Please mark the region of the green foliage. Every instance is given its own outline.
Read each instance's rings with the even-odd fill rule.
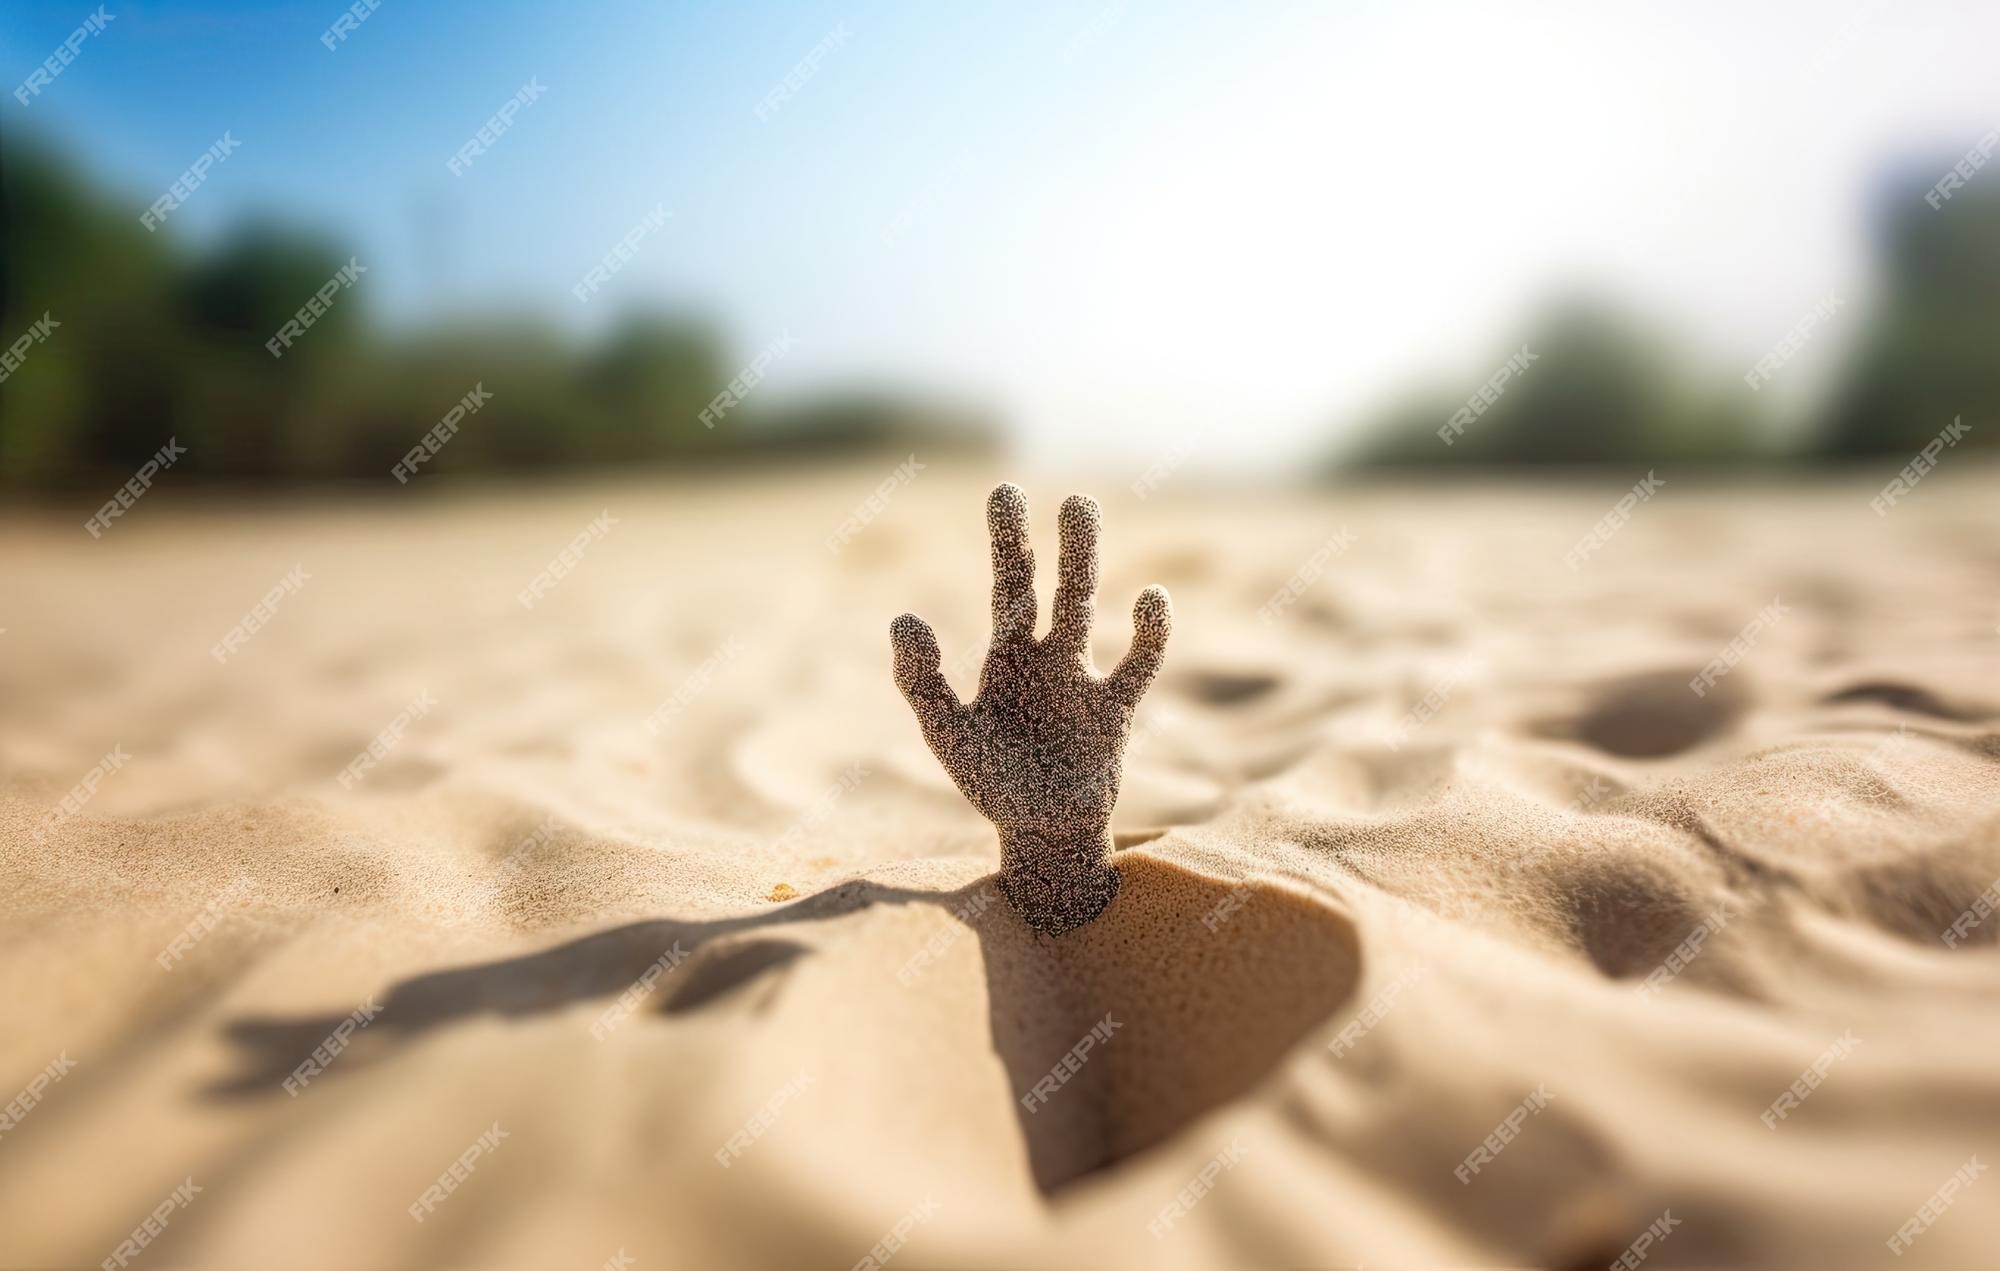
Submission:
[[[1705,385],[1671,358],[1669,341],[1604,304],[1576,298],[1554,306],[1514,349],[1497,351],[1490,368],[1495,372],[1524,347],[1535,359],[1510,375],[1489,403],[1478,399],[1483,377],[1451,385],[1466,396],[1451,398],[1438,391],[1406,401],[1373,428],[1356,462],[1369,467],[1442,466],[1515,467],[1662,461],[1670,458],[1736,462],[1752,456],[1756,445],[1748,409],[1730,404],[1727,385]],[[1446,444],[1437,431],[1469,403],[1477,412]]]
[[[1523,348],[1535,359],[1509,374],[1489,403],[1477,397],[1484,377],[1451,386],[1467,395],[1455,400],[1439,392],[1407,402],[1380,426],[1359,461],[1366,466],[1545,466],[1740,454],[1749,446],[1741,421],[1720,409],[1715,392],[1704,392],[1667,357],[1665,340],[1591,300],[1569,300],[1532,327],[1524,346],[1500,352],[1489,369],[1496,372]],[[1468,405],[1478,413],[1445,444],[1437,431]]]
[[[1956,416],[1973,426],[1964,444],[1992,447],[2000,420],[2000,250],[2000,184],[1991,179],[1962,187],[1935,209],[1920,196],[1898,199],[1886,225],[1886,290],[1828,412],[1820,435],[1824,451],[1833,455],[1908,454],[1920,448]]]
[[[1526,344],[1539,357],[1447,446],[1436,433],[1515,349],[1500,349],[1475,377],[1411,395],[1364,428],[1362,445],[1338,466],[1444,469],[1602,464],[1646,465],[1673,460],[1712,466],[1914,453],[1956,416],[1973,425],[1969,444],[1994,446],[2000,423],[2000,358],[1994,357],[1995,333],[2000,331],[2000,177],[1983,187],[1969,183],[1934,210],[1919,187],[1897,186],[1885,206],[1882,296],[1872,315],[1859,318],[1860,335],[1825,406],[1794,433],[1801,440],[1781,445],[1765,397],[1755,398],[1725,372],[1702,372],[1675,355],[1673,341],[1603,302],[1571,299],[1529,327]]]
[[[364,283],[340,296],[279,359],[264,345],[351,257],[337,244],[270,223],[246,226],[203,254],[184,253],[166,231],[147,232],[133,208],[93,191],[48,149],[17,137],[0,144],[6,215],[0,243],[8,269],[0,284],[0,309],[12,324],[0,339],[9,343],[46,311],[60,325],[0,387],[0,484],[28,487],[119,481],[172,435],[186,448],[176,474],[237,480],[381,479],[475,385],[492,394],[423,469],[425,475],[694,460],[702,457],[921,438],[933,447],[989,443],[985,421],[941,429],[937,412],[901,395],[788,405],[775,429],[760,418],[774,393],[760,394],[711,431],[696,416],[741,368],[711,325],[659,312],[628,315],[592,345],[577,347],[544,324],[504,316],[410,331],[384,331],[370,319]]]

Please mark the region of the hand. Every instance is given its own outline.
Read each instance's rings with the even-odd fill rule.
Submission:
[[[1108,825],[1122,776],[1121,759],[1138,703],[1159,668],[1171,626],[1171,605],[1164,587],[1148,586],[1135,602],[1132,649],[1108,676],[1099,676],[1091,662],[1088,639],[1098,577],[1099,507],[1086,495],[1068,497],[1060,511],[1059,575],[1048,636],[1034,637],[1038,612],[1025,497],[1018,487],[1006,483],[993,490],[987,506],[994,572],[992,641],[974,701],[963,705],[940,671],[940,646],[929,624],[906,612],[891,627],[895,679],[917,716],[926,742],[969,802],[997,827],[1002,845],[1001,886],[1017,910],[1037,929],[1056,935],[1096,918],[1117,892],[1120,877],[1108,860],[1112,847]]]

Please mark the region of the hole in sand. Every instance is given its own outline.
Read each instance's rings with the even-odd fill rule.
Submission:
[[[1893,709],[1958,721],[1981,718],[1983,712],[1948,704],[1926,689],[1913,685],[1882,681],[1872,681],[1854,685],[1829,695],[1823,699],[1826,704],[1861,702],[1878,702]]]
[[[1251,701],[1268,693],[1279,684],[1278,676],[1261,673],[1239,673],[1216,670],[1196,670],[1184,673],[1173,681],[1173,687],[1206,704],[1216,706],[1231,706]]]
[[[1689,900],[1658,879],[1640,872],[1608,864],[1582,867],[1566,888],[1567,919],[1575,940],[1602,974],[1615,979],[1635,979],[1651,973],[1704,919]]]
[[[1864,865],[1841,872],[1837,877],[1846,905],[1880,930],[1911,942],[1928,951],[1943,952],[1986,948],[2000,943],[2000,923],[1980,915],[1977,905],[1991,879],[1987,870],[1967,862],[1933,858]]]
[[[1574,738],[1613,754],[1641,758],[1666,756],[1686,750],[1726,730],[1748,705],[1740,676],[1721,679],[1697,698],[1688,685],[1699,670],[1645,673],[1599,685],[1588,708],[1575,719],[1546,721],[1537,729],[1542,735]]]
[[[1119,895],[1099,920],[1057,939],[1039,936],[1005,908],[983,932],[995,1050],[1002,1058],[1037,1182],[1045,1193],[1160,1142],[1202,1115],[1248,1092],[1274,1070],[1287,1052],[1352,997],[1360,972],[1360,947],[1354,926],[1345,915],[1292,889],[1254,881],[1238,884],[1212,879],[1143,854],[1114,857],[1124,877]],[[1118,1027],[1032,1112],[1019,1103],[1108,1014]]]

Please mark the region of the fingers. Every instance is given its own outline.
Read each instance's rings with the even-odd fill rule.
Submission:
[[[913,614],[906,613],[895,619],[891,626],[894,678],[918,718],[928,743],[935,736],[944,737],[961,709],[958,697],[940,671],[941,653],[935,634],[928,624]]]
[[[1098,582],[1098,542],[1101,518],[1097,503],[1085,495],[1072,495],[1063,502],[1060,512],[1059,580],[1052,606],[1050,644],[1064,651],[1086,653]]]
[[[1160,668],[1172,623],[1171,604],[1166,589],[1154,584],[1143,590],[1134,605],[1134,636],[1130,650],[1105,681],[1107,691],[1129,708],[1135,708]]]
[[[1033,589],[1034,561],[1028,537],[1026,497],[1019,487],[1007,482],[993,489],[986,509],[991,538],[994,579],[992,602],[994,641],[1013,636],[1032,636],[1037,615],[1037,603]]]

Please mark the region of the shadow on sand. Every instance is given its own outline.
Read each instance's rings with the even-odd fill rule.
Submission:
[[[1114,857],[1125,878],[1120,894],[1101,919],[1056,939],[1036,933],[1002,901],[962,921],[979,937],[988,992],[990,1043],[1004,1069],[1037,1184],[1046,1192],[1142,1150],[1258,1084],[1292,1046],[1351,998],[1362,968],[1354,924],[1337,908],[1281,884],[1216,880],[1135,850]],[[764,913],[716,921],[653,920],[631,923],[529,954],[418,975],[395,984],[377,998],[382,1011],[366,1032],[368,1061],[331,1064],[314,1081],[341,1079],[419,1040],[432,1029],[481,1014],[522,1017],[616,996],[676,944],[685,955],[684,970],[666,979],[642,1016],[659,1026],[738,989],[747,990],[812,949],[779,933],[787,926],[835,918],[882,904],[927,904],[953,916],[998,882],[992,875],[950,892],[917,891],[854,880]],[[225,1027],[241,1063],[237,1072],[200,1092],[215,1100],[269,1096],[346,1016],[241,1017]],[[1102,1041],[1050,1099],[1021,1102],[1086,1034],[1109,1019]]]

